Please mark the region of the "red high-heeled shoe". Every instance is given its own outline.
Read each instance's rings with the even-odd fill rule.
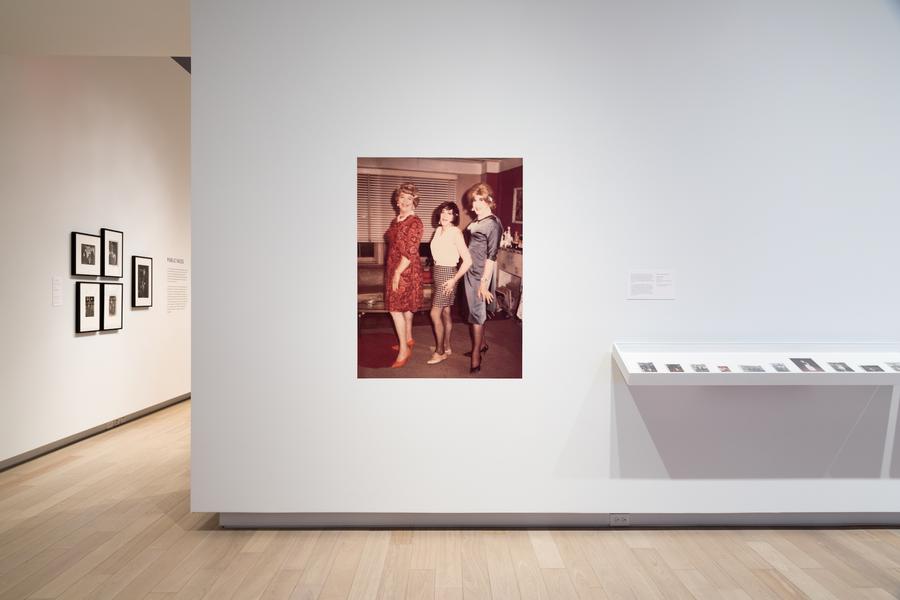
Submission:
[[[398,359],[392,364],[390,368],[399,368],[403,367],[407,363],[410,358],[412,353],[411,352],[403,359]]]
[[[415,344],[415,340],[411,339],[407,340],[407,345],[411,350]],[[393,350],[399,350],[399,344],[395,344],[391,346],[392,351]]]

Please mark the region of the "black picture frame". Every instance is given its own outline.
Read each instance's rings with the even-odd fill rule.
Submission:
[[[101,262],[101,273],[103,277],[122,278],[124,275],[124,232],[106,228],[101,228],[101,242],[100,249],[102,253]]]
[[[523,187],[518,187],[513,190],[512,216],[511,220],[513,224],[523,224]]]
[[[71,276],[101,276],[101,251],[102,247],[101,242],[101,236],[73,231],[71,234]]]
[[[100,308],[100,330],[105,331],[113,331],[122,329],[124,322],[124,285],[121,283],[103,283],[102,288]]]
[[[134,255],[132,258],[132,297],[131,307],[135,308],[147,308],[152,306],[153,294],[153,259],[149,257]]]
[[[101,296],[101,290],[102,284],[98,282],[76,282],[76,299],[75,303],[76,313],[75,333],[86,333],[95,332],[100,330]]]

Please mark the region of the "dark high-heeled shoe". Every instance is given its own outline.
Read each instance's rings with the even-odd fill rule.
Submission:
[[[489,347],[486,343],[481,349],[481,355],[486,354],[489,349]],[[463,354],[467,357],[472,357],[472,352],[470,351]]]
[[[486,346],[482,351],[481,355],[482,353],[481,359],[478,365],[476,366],[470,366],[470,374],[476,374],[480,373],[481,367],[483,363],[484,359],[484,353],[486,352],[487,348]]]

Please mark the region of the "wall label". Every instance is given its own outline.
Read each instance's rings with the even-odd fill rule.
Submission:
[[[628,291],[627,300],[675,300],[675,277],[674,272],[666,270],[634,270],[629,272]]]

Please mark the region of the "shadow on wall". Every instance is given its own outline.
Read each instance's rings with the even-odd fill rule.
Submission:
[[[888,386],[837,386],[831,387],[781,386],[627,387],[613,364],[612,477],[654,479],[770,479],[793,478],[880,478],[892,389]],[[895,443],[890,478],[897,478],[900,473],[900,456]]]

